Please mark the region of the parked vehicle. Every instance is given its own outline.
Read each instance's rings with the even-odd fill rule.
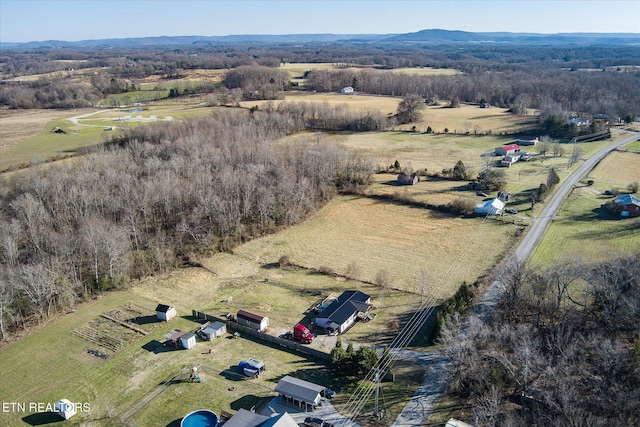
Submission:
[[[310,329],[299,323],[294,326],[293,335],[293,340],[304,344],[308,344],[312,343],[313,339],[315,338],[313,334],[308,330]]]
[[[509,209],[505,209],[505,212],[511,214],[516,214],[518,213],[517,209],[511,208],[507,208]]]
[[[332,399],[335,397],[336,393],[336,392],[328,388],[326,388],[320,392],[320,395],[328,399]]]
[[[293,340],[294,334],[293,336],[293,332],[289,331],[286,331],[286,332],[280,335],[280,339],[281,338],[289,340]]]
[[[323,427],[323,423],[324,423],[323,419],[316,417],[306,417],[304,421],[304,426],[307,427]]]

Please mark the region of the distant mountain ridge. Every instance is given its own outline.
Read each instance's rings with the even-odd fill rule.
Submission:
[[[421,31],[401,34],[333,34],[329,33],[313,34],[289,34],[277,35],[255,34],[219,36],[169,36],[101,39],[96,40],[66,41],[53,40],[22,43],[14,43],[0,42],[0,49],[72,48],[101,48],[134,47],[208,45],[230,43],[298,43],[371,42],[393,43],[402,42],[450,44],[471,43],[526,45],[565,45],[588,46],[593,45],[610,46],[640,46],[640,33],[564,33],[552,34],[497,32],[468,32],[455,30],[433,29],[426,29]]]

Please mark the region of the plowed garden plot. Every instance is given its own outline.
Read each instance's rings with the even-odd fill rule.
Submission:
[[[127,305],[122,307],[116,308],[90,321],[86,324],[73,330],[72,333],[84,339],[100,346],[113,353],[123,350],[127,345],[148,333],[149,331],[139,328],[134,319],[147,318],[150,316],[142,316],[145,312],[137,307],[131,305]],[[146,323],[142,326],[148,329],[153,329],[152,324]]]

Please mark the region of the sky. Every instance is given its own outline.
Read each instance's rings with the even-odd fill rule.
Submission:
[[[476,32],[531,32],[544,34],[586,32],[602,33],[611,32],[640,33],[640,0],[417,0],[347,0],[343,1],[309,0],[234,0],[0,0],[0,42],[20,42],[54,40],[74,41],[95,39],[184,35],[213,36],[248,34],[304,34],[323,33],[346,34],[375,34],[406,33],[435,28]]]

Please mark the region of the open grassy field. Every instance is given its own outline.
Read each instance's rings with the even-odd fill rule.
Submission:
[[[634,180],[640,180],[640,154],[629,152],[613,152],[597,165],[585,179],[594,179],[593,187],[585,186],[575,189],[563,205],[532,256],[532,262],[541,266],[561,260],[576,258],[587,262],[608,259],[640,249],[640,218],[623,219],[611,216],[601,205],[609,201],[613,197],[601,195],[607,189],[626,189],[626,185]]]
[[[134,107],[129,108],[98,110],[93,109],[65,110],[4,112],[0,118],[0,135],[2,143],[0,161],[0,171],[27,164],[35,158],[42,160],[49,160],[73,154],[80,148],[92,146],[105,142],[111,135],[109,128],[116,130],[123,127],[132,127],[157,121],[181,120],[186,118],[204,116],[211,113],[212,108],[203,106],[201,96],[175,102],[163,101],[141,107],[142,111],[135,111]],[[58,127],[66,133],[57,133],[51,132]]]
[[[439,214],[425,210],[366,198],[348,197],[338,197],[314,216],[302,224],[274,235],[254,240],[236,249],[235,253],[265,264],[275,262],[283,255],[288,255],[293,263],[310,268],[330,267],[338,273],[344,273],[351,262],[357,264],[361,270],[361,279],[373,282],[378,272],[383,269],[390,273],[391,281],[390,287],[410,291],[416,291],[416,277],[420,269],[427,271],[429,278],[429,296],[438,299],[450,297],[463,281],[472,282],[493,266],[510,246],[518,228],[511,224],[496,223],[475,219],[465,219]],[[479,245],[491,247],[491,254],[478,250]]]
[[[624,146],[623,148],[630,151],[636,151],[640,152],[640,140],[639,140]]]

